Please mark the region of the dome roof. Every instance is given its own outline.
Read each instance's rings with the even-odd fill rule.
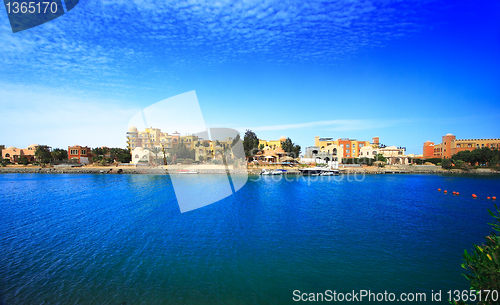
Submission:
[[[14,150],[17,148],[15,147],[9,147],[6,149],[10,150]]]
[[[143,147],[137,147],[133,150],[136,151],[143,151],[144,150]]]
[[[285,140],[287,139],[284,135],[280,137],[279,140],[280,141],[285,142],[283,141],[287,141]]]
[[[449,133],[447,134],[445,135],[447,136],[453,136],[453,134]]]
[[[128,132],[138,132],[137,128],[135,126],[131,125],[128,129]]]
[[[40,145],[36,144],[32,144],[27,147],[37,147]]]

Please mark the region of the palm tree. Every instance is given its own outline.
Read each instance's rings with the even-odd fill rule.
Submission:
[[[157,166],[157,156],[158,154],[161,150],[161,148],[154,146],[156,147],[151,148],[151,152],[155,154],[155,166]]]

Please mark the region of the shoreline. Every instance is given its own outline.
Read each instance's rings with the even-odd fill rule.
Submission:
[[[17,174],[113,174],[117,175],[122,174],[154,174],[158,175],[179,174],[175,172],[169,173],[166,169],[158,168],[146,168],[114,167],[110,166],[102,167],[74,167],[62,168],[44,167],[46,168],[29,166],[25,167],[0,167],[0,174],[16,173]],[[490,169],[475,169],[467,171],[457,169],[445,170],[440,167],[426,168],[418,168],[410,166],[401,166],[397,167],[378,168],[374,167],[352,168],[339,168],[340,174],[366,174],[370,175],[375,174],[472,174],[476,175],[493,174],[500,174],[500,171],[494,171]],[[262,170],[262,168],[248,168],[247,170],[243,169],[229,169],[229,174],[239,174],[258,175]],[[207,169],[193,168],[199,174],[211,174],[215,175],[222,174],[226,174],[226,170],[220,169]],[[301,175],[297,168],[289,168],[286,175]]]

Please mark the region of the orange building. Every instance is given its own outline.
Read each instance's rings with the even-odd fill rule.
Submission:
[[[85,164],[89,164],[89,158],[92,157],[91,150],[92,149],[88,147],[84,147],[77,145],[73,146],[68,146],[68,160],[76,160],[79,162],[77,163]]]
[[[442,143],[434,145],[434,143],[430,141],[425,142],[423,146],[423,158],[449,158],[460,151],[464,151],[467,150],[471,151],[477,148],[489,147],[490,149],[500,148],[500,139],[456,139],[456,136],[450,133],[449,133],[442,137]]]
[[[374,136],[373,140],[373,144],[368,141],[359,141],[355,139],[343,138],[335,140],[332,138],[321,138],[317,135],[315,138],[315,146],[319,147],[320,151],[328,151],[329,148],[336,149],[338,152],[341,147],[342,154],[341,158],[358,158],[360,153],[360,149],[366,146],[373,145],[379,146],[379,138]]]

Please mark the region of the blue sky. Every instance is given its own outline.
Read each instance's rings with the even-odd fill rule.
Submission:
[[[284,134],[303,147],[313,145],[315,136],[368,140],[377,135],[383,144],[407,147],[407,153],[422,153],[422,143],[428,140],[440,142],[442,135],[451,132],[459,138],[500,138],[500,1],[212,1],[80,0],[79,4],[68,14],[41,26],[12,34],[5,9],[0,9],[0,102],[2,112],[0,123],[0,144],[21,147],[36,143],[59,147],[78,145],[124,147],[128,121],[141,109],[172,96],[195,90],[207,125],[211,127],[231,127],[239,130],[252,129],[262,139],[277,139]]]

